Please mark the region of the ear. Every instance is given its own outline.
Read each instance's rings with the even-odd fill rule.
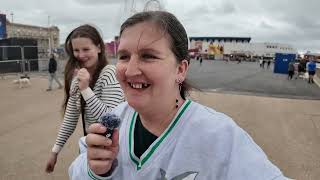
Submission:
[[[189,64],[187,60],[183,60],[178,64],[177,71],[178,69],[177,76],[177,77],[183,81],[186,79],[187,71],[188,73]]]

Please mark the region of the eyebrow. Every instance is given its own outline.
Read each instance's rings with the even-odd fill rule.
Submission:
[[[143,48],[138,50],[141,52],[151,52],[157,54],[161,54],[158,50],[149,48]]]
[[[159,51],[151,48],[142,48],[137,51],[142,52],[151,52],[157,54],[161,54]],[[126,54],[124,53],[129,53],[129,51],[125,49],[121,49],[116,52],[120,54],[123,53]]]
[[[124,54],[128,53],[128,51],[124,49],[120,49],[122,50],[118,50],[117,53],[118,54]]]

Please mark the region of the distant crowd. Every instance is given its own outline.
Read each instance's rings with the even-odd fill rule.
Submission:
[[[288,80],[301,78],[307,79],[310,84],[314,83],[314,79],[313,79],[316,72],[316,63],[315,59],[311,57],[310,59],[300,59],[295,61],[291,61],[288,66]]]

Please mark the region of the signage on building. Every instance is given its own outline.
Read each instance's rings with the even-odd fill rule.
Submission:
[[[5,39],[7,34],[6,33],[6,15],[4,14],[0,14],[0,39]]]

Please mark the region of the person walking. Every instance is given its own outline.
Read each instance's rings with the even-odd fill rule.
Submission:
[[[268,60],[267,63],[267,69],[270,69],[271,61],[272,60]]]
[[[261,59],[260,57],[259,62],[260,68],[264,68],[262,67],[263,61],[262,57]]]
[[[308,73],[309,77],[308,79],[308,83],[314,83],[314,80],[313,79],[315,74],[316,68],[316,64],[314,60],[315,59],[311,59],[307,66],[308,66]]]
[[[202,65],[203,59],[201,54],[199,54],[200,67]]]
[[[262,68],[264,69],[266,61],[267,60],[263,59],[262,64]]]
[[[52,85],[54,79],[55,81],[59,86],[58,88],[61,89],[63,87],[61,83],[57,77],[56,75],[57,67],[57,60],[56,62],[54,54],[50,54],[49,64],[48,65],[49,77],[48,81],[49,79],[49,85],[47,90],[45,91],[51,91],[52,89]]]
[[[108,63],[105,52],[105,46],[102,38],[97,29],[90,25],[83,25],[74,29],[67,37],[65,43],[65,48],[69,58],[66,65],[64,73],[65,77],[65,97],[63,105],[64,115],[63,120],[54,145],[53,146],[46,164],[45,171],[49,173],[53,172],[57,161],[57,157],[65,144],[76,128],[80,114],[81,116],[84,136],[85,134],[86,136],[89,125],[95,123],[104,113],[109,112],[120,103],[124,101],[124,95],[119,83],[116,78],[115,72],[116,67]]]
[[[295,62],[291,61],[288,66],[288,80],[291,80],[294,74],[294,63]]]

